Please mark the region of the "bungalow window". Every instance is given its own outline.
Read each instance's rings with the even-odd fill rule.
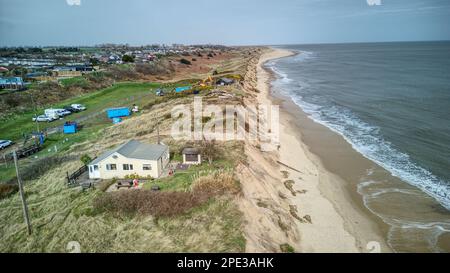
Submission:
[[[117,170],[117,165],[115,164],[106,164],[106,169],[109,170]]]
[[[133,165],[131,164],[123,164],[123,170],[133,170]]]
[[[152,170],[151,164],[143,164],[143,170]]]

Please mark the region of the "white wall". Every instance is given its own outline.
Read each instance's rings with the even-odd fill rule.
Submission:
[[[111,155],[97,164],[99,168],[100,178],[102,179],[123,178],[128,175],[136,174],[143,177],[150,176],[154,178],[158,178],[162,174],[163,170],[167,165],[169,161],[169,151],[167,151],[167,156],[165,155],[162,156],[162,165],[160,160],[157,161],[153,160],[147,160],[135,159],[127,158],[117,153]],[[123,164],[133,164],[133,170],[123,170]],[[109,164],[116,164],[117,170],[107,170],[106,165]],[[151,164],[151,170],[143,170],[143,164]],[[118,158],[114,158],[115,155]],[[89,173],[91,179],[91,173]]]

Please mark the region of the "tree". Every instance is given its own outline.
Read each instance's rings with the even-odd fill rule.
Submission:
[[[209,164],[211,165],[213,161],[216,157],[219,152],[216,141],[214,140],[208,140],[204,139],[201,143],[201,150],[202,156],[203,156],[207,159]]]
[[[92,65],[95,66],[99,65],[99,60],[96,58],[90,58],[90,60],[89,60]]]
[[[130,62],[134,62],[134,57],[129,55],[125,55],[127,54],[123,55],[122,60],[124,62],[128,62],[128,63]]]

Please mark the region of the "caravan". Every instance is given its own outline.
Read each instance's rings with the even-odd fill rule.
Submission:
[[[49,117],[53,117],[58,119],[59,117],[63,117],[67,115],[71,114],[71,112],[64,109],[45,109],[44,114]]]

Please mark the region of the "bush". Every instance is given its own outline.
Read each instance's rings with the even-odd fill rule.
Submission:
[[[84,165],[88,165],[92,160],[93,159],[89,156],[85,154],[82,156],[81,156],[80,160]]]
[[[191,62],[188,60],[183,58],[183,59],[180,60],[180,63],[188,65],[191,65]]]
[[[36,161],[23,168],[21,171],[21,175],[23,180],[32,180],[37,178],[57,166],[63,163],[75,159],[71,156],[49,156],[44,159]]]
[[[204,176],[196,178],[191,187],[194,195],[201,200],[205,201],[212,197],[227,194],[237,194],[240,190],[239,185],[231,173],[225,172],[219,172]]]
[[[116,215],[132,215],[136,214],[147,215],[152,215],[156,217],[167,216],[172,216],[184,213],[196,206],[200,204],[200,200],[196,199],[192,193],[184,192],[156,192],[148,190],[128,190],[109,193],[106,193],[97,197],[94,201],[94,209],[100,211],[104,211],[112,213]]]
[[[137,64],[135,68],[138,73],[145,75],[164,75],[171,74],[174,70],[173,66],[172,64],[168,62],[163,60],[158,61],[146,64]]]
[[[124,62],[129,62],[127,63],[134,62],[134,57],[129,55],[123,55],[122,60]]]
[[[144,215],[151,215],[156,217],[167,216],[173,216],[182,214],[197,206],[204,204],[211,198],[224,194],[237,194],[240,190],[239,185],[233,178],[231,173],[220,172],[197,178],[193,183],[191,192],[156,192],[149,190],[135,190],[119,191],[102,194],[95,199],[93,205],[96,212],[108,212],[118,216],[125,215],[133,215],[137,214]]]
[[[109,73],[113,79],[120,80],[124,80],[137,79],[139,78],[139,74],[131,67],[127,66],[113,66],[109,68]]]
[[[18,187],[18,185],[12,184],[0,184],[0,200],[4,198],[6,198],[15,193],[19,190]]]
[[[295,251],[295,249],[290,245],[286,243],[285,244],[281,244],[280,247],[281,252],[286,253],[294,253]]]

